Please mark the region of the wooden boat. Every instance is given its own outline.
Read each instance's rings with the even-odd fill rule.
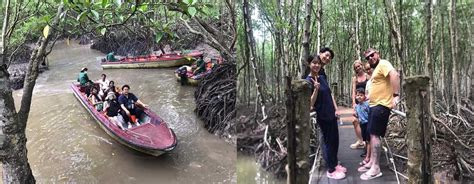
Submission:
[[[186,85],[196,86],[199,84],[201,79],[206,75],[212,72],[213,68],[218,65],[223,63],[222,62],[222,58],[220,57],[218,58],[212,58],[206,61],[205,63],[206,71],[199,74],[195,75],[192,74],[192,67],[186,65],[182,66],[176,70],[175,71],[175,78],[176,76],[178,82],[181,82],[181,78],[183,78],[179,75],[186,75],[186,82],[182,82],[181,84],[183,85],[188,84]],[[185,72],[186,74],[183,73]]]
[[[195,50],[190,51],[182,53],[174,53],[158,55],[149,55],[143,56],[125,57],[118,60],[119,61],[110,62],[103,60],[101,63],[103,69],[136,68],[158,68],[173,67],[180,66],[188,64],[188,65],[192,64],[195,59],[203,54],[202,52]]]
[[[197,75],[193,75],[191,66],[183,65],[185,66],[182,66],[176,70],[175,71],[175,75],[177,79],[178,82],[181,82],[181,78],[180,74],[181,72],[185,72],[187,73],[183,75],[186,75],[186,82],[181,83],[182,85],[186,85],[197,86],[200,82],[201,78],[211,72],[211,67],[209,68],[206,67],[206,71]]]
[[[176,136],[173,130],[157,115],[152,111],[148,109],[143,109],[146,115],[140,119],[141,125],[122,130],[114,121],[108,118],[104,112],[98,112],[91,103],[83,92],[80,91],[80,86],[77,84],[72,84],[71,87],[76,97],[95,119],[103,130],[113,138],[122,144],[126,146],[141,152],[156,156],[158,156],[164,153],[169,152],[175,148],[177,144]]]
[[[200,79],[196,79],[192,77],[187,77],[187,82],[183,83],[184,84],[190,85],[193,86],[198,86],[199,82],[200,84]],[[181,78],[178,73],[175,73],[175,75],[177,79],[178,82],[181,82]]]

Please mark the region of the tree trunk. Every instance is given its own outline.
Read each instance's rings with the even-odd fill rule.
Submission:
[[[441,74],[441,87],[440,89],[443,100],[443,101],[446,105],[448,111],[449,113],[450,108],[446,96],[447,87],[446,89],[445,77],[446,73],[445,66],[445,52],[444,48],[445,46],[444,27],[444,15],[442,12],[440,17],[441,21],[440,36],[440,44],[441,42],[440,48],[440,52]],[[443,10],[440,11],[444,12]]]
[[[263,119],[266,119],[265,105],[266,101],[262,88],[262,86],[261,82],[258,77],[257,67],[256,60],[255,62],[256,57],[255,40],[253,35],[252,24],[251,17],[250,19],[249,5],[247,0],[243,0],[243,10],[244,22],[245,28],[246,42],[248,46],[247,49],[248,54],[250,57],[250,63],[251,63],[257,90],[257,95],[256,100],[261,99],[257,102],[260,103],[263,117]]]
[[[359,37],[359,23],[360,25],[359,19],[358,0],[355,0],[355,6],[352,8],[355,9],[355,23],[354,27],[355,43],[355,55],[358,60],[362,59],[361,58],[361,47]],[[351,1],[350,3],[352,4]]]
[[[406,79],[403,86],[408,94],[407,99],[407,138],[406,142],[408,147],[408,169],[407,167],[409,180],[408,183],[413,184],[424,183],[428,184],[433,182],[431,147],[432,149],[432,137],[431,133],[432,125],[428,107],[429,103],[429,88],[427,85],[430,79],[426,76],[413,76]]]
[[[391,31],[393,37],[396,55],[396,66],[401,66],[402,50],[401,36],[399,27],[400,23],[394,7],[391,1],[387,0],[384,0],[386,12],[388,18],[389,24]],[[404,67],[399,67],[402,68]]]
[[[432,8],[432,0],[426,0],[425,2],[426,18],[426,39],[427,41],[425,49],[425,75],[427,75],[432,79],[433,79],[435,68],[434,70],[434,66],[432,63],[432,59],[433,37],[433,33],[432,29],[433,25],[432,17],[433,13]],[[429,79],[430,99],[429,108],[431,116],[435,117],[434,105],[435,101],[434,81]]]
[[[9,25],[9,17],[12,12],[10,12],[10,0],[5,1],[6,6],[1,38],[2,38],[0,48],[1,55],[0,76],[0,109],[2,109],[0,116],[0,161],[2,162],[3,170],[3,183],[36,183],[27,159],[26,140],[27,141],[25,133],[26,122],[23,124],[19,122],[10,85],[10,75],[7,69],[7,60],[9,37],[7,34],[7,30],[14,26]]]
[[[0,106],[5,108],[4,109],[0,116],[1,121],[0,126],[1,127],[0,134],[0,159],[3,164],[3,177],[4,183],[35,183],[35,180],[28,162],[26,144],[27,141],[25,131],[30,109],[33,90],[38,74],[38,66],[46,58],[46,49],[53,35],[55,35],[56,29],[59,24],[59,17],[63,10],[62,5],[59,5],[57,13],[51,25],[53,26],[46,38],[42,37],[38,40],[37,46],[34,50],[29,61],[28,68],[24,83],[23,94],[21,101],[21,106],[17,114],[16,111],[11,89],[10,88],[9,74],[6,69],[0,70],[0,81],[5,81],[0,83]],[[2,49],[2,61],[6,61],[6,54],[9,51]],[[2,43],[6,47],[5,32],[2,32]],[[2,30],[5,31],[7,26],[9,28],[8,21],[5,22]],[[8,7],[5,13],[9,13]]]
[[[452,85],[453,97],[452,95],[453,100],[452,101],[455,106],[454,109],[456,114],[457,113],[458,113],[460,109],[459,103],[460,101],[459,86],[458,77],[457,60],[458,46],[457,41],[456,20],[456,0],[451,0],[450,3],[450,12],[449,16],[450,22],[449,20],[450,38],[451,53],[452,67],[452,73],[451,71],[453,81]]]
[[[317,8],[317,15],[318,13],[317,20],[317,41],[316,52],[318,52],[321,47],[322,37],[322,22],[323,24],[322,18],[323,14],[322,3],[324,1],[320,0],[319,0]]]
[[[296,80],[291,82],[291,87],[289,91],[287,103],[287,113],[288,149],[288,162],[289,166],[288,179],[289,183],[308,183],[310,166],[309,160],[310,150],[310,136],[311,130],[309,112],[311,91],[308,84],[305,80]]]
[[[300,71],[302,71],[300,77],[304,78],[308,75],[309,71],[307,60],[310,54],[309,47],[310,49],[310,34],[311,16],[313,1],[311,0],[305,0],[305,13],[304,28],[304,33],[302,43],[302,47],[303,47],[302,51],[302,55],[300,61]]]

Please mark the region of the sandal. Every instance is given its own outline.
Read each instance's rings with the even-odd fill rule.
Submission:
[[[382,172],[380,172],[376,174],[370,174],[367,172],[365,173],[360,176],[360,179],[365,180],[371,180],[379,177],[382,176]]]
[[[371,161],[362,160],[364,161],[359,162],[359,166],[363,166],[369,163]]]
[[[358,171],[361,172],[367,172],[370,168],[371,167],[362,166],[358,168]]]

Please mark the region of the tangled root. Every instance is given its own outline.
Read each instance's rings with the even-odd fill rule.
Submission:
[[[236,65],[231,63],[226,63],[219,66],[211,73],[202,78],[200,84],[195,92],[196,112],[199,117],[201,117],[206,127],[210,133],[226,134],[232,131],[233,127],[231,121],[236,115]]]

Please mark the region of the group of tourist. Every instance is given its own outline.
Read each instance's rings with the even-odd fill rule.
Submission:
[[[370,180],[382,176],[379,164],[381,149],[381,144],[380,137],[384,136],[386,131],[391,108],[394,108],[399,99],[399,74],[391,64],[386,60],[380,58],[380,53],[374,49],[370,48],[363,53],[368,64],[364,64],[359,60],[355,61],[353,65],[355,74],[352,80],[352,105],[354,109],[357,120],[353,122],[357,139],[356,143],[349,146],[354,149],[361,148],[366,148],[364,153],[361,156],[365,158],[360,162],[360,166],[357,170],[363,173],[360,177],[363,180]],[[332,95],[327,76],[324,67],[329,64],[334,57],[334,52],[329,48],[325,47],[320,49],[318,55],[308,57],[310,73],[306,78],[311,85],[312,91],[310,103],[311,103],[311,111],[316,111],[316,120],[321,130],[323,142],[322,149],[327,169],[327,177],[334,179],[342,179],[346,177],[347,169],[339,163],[337,155],[339,146],[339,135],[337,121],[338,111],[336,103]]]
[[[138,105],[144,108],[149,106],[140,101],[134,94],[129,92],[130,86],[126,84],[120,88],[116,86],[114,81],[110,81],[106,79],[106,74],[102,74],[100,79],[95,82],[92,82],[87,75],[87,68],[83,68],[81,71],[77,80],[80,84],[80,90],[87,97],[91,104],[99,112],[103,112],[115,123],[122,129],[130,128],[132,127],[132,123],[139,127],[140,123],[140,119],[144,116],[144,111],[136,106]]]

